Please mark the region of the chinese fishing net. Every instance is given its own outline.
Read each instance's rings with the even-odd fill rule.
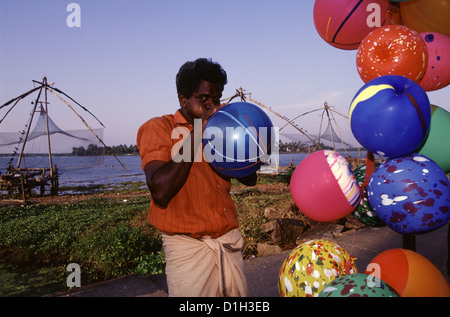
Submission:
[[[54,93],[54,88],[48,91],[44,102],[44,85],[39,89],[34,89],[14,99],[0,107],[0,174],[7,174],[8,167],[25,169],[40,168],[49,168],[55,164],[58,169],[58,173],[61,174],[68,170],[81,169],[105,165],[105,146],[102,141],[104,130],[103,126],[92,128],[67,101]],[[37,92],[38,96],[33,95],[29,92]],[[31,104],[31,113],[28,106]]]

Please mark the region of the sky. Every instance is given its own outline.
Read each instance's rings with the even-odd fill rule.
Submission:
[[[70,25],[73,9],[67,8],[72,1],[58,0],[0,0],[0,105],[35,87],[33,80],[41,81],[44,77],[57,88],[69,95],[95,115],[105,126],[103,139],[108,146],[123,144],[135,145],[138,127],[152,117],[174,113],[179,107],[175,84],[176,73],[184,62],[201,57],[208,57],[221,64],[229,76],[222,97],[231,97],[241,86],[254,99],[286,117],[292,119],[306,112],[320,109],[297,119],[295,123],[310,133],[319,134],[321,109],[326,101],[336,112],[335,117],[344,139],[354,140],[347,120],[336,113],[347,116],[350,103],[355,94],[364,84],[356,69],[356,50],[341,50],[326,43],[316,31],[313,19],[314,0],[112,0],[75,0],[79,10],[79,26]],[[86,127],[68,107],[50,95],[49,113],[55,123],[62,129],[81,129]],[[22,130],[31,110],[30,100],[18,104],[0,126],[0,132],[14,132]],[[427,94],[430,102],[450,111],[449,86]],[[100,127],[98,122],[80,108],[66,99],[93,129]],[[275,126],[283,127],[287,123],[268,112]],[[0,109],[0,116],[4,115],[6,109]]]

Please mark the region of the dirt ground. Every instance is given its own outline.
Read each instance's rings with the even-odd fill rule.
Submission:
[[[122,200],[142,196],[149,195],[149,191],[123,192],[110,192],[106,191],[101,193],[76,194],[70,195],[68,194],[55,196],[45,195],[41,197],[37,195],[26,198],[26,204],[67,204],[76,203],[84,200],[96,198],[102,198]],[[231,194],[244,194],[252,192],[264,194],[281,194],[289,191],[289,186],[286,184],[281,183],[277,184],[258,184],[252,187],[240,186],[233,186],[231,190]],[[22,205],[25,203],[20,199],[2,199],[0,201],[0,205]]]

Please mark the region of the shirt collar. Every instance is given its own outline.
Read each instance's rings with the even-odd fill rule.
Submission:
[[[192,125],[188,122],[187,121],[181,113],[180,109],[179,111],[178,109],[174,115],[174,120],[176,124],[181,125],[192,127]]]

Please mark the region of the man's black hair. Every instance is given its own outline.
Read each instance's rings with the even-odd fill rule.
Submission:
[[[199,58],[198,60],[186,62],[180,69],[176,77],[176,81],[177,93],[182,95],[187,98],[191,97],[194,91],[196,91],[201,80],[207,81],[208,82],[221,84],[222,90],[227,83],[227,74],[219,64],[207,58]]]

